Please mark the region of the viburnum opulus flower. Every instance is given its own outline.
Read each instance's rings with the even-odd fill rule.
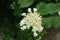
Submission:
[[[20,21],[20,25],[22,30],[31,28],[32,26],[32,30],[34,33],[35,38],[37,36],[39,35],[35,32],[37,31],[39,32],[43,31],[42,22],[42,15],[41,17],[39,13],[38,13],[36,8],[33,9],[33,13],[31,10],[31,8],[28,8],[28,13],[26,14],[27,13],[22,13],[22,16],[26,16]]]

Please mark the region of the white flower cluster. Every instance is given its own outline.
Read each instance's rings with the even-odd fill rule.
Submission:
[[[31,26],[32,28],[33,33],[34,31],[34,37],[38,36],[39,35],[35,32],[38,31],[39,32],[43,31],[43,28],[41,24],[42,24],[42,18],[38,13],[36,8],[33,9],[34,12],[31,11],[31,8],[28,8],[28,14],[26,15],[26,13],[23,13],[22,16],[25,16],[20,22],[20,25],[22,30],[29,29]]]

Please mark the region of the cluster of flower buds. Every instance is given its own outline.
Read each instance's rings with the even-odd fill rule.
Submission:
[[[23,16],[25,16],[20,22],[21,30],[30,29],[32,26],[32,30],[34,33],[33,32],[34,36],[34,37],[38,36],[37,31],[39,32],[43,31],[42,22],[42,18],[39,13],[38,13],[36,8],[33,8],[33,12],[32,13],[31,8],[28,8],[28,14],[24,13],[20,14]]]

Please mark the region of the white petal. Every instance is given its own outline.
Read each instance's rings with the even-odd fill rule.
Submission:
[[[22,28],[21,26],[21,30],[24,30],[23,26]]]
[[[36,12],[38,10],[35,8],[33,8],[33,11]]]
[[[32,12],[31,8],[28,8],[28,12]]]
[[[38,35],[35,31],[34,33],[34,37],[37,37]]]
[[[25,23],[20,23],[20,26],[23,26],[24,24]]]
[[[23,26],[24,29],[26,29],[26,26]]]
[[[41,26],[40,28],[40,32],[43,31],[44,28]]]
[[[20,23],[20,26],[22,26],[26,23]]]
[[[25,20],[21,20],[21,22],[25,22]]]
[[[21,20],[20,25],[21,26],[23,26],[25,24],[25,20]]]
[[[23,13],[20,15],[25,16],[26,16],[26,13]]]
[[[20,26],[23,26],[25,24],[23,19],[20,23]]]
[[[58,15],[60,16],[60,11],[58,11]]]
[[[25,30],[26,28],[26,26],[24,26],[20,28],[22,29],[20,30]]]

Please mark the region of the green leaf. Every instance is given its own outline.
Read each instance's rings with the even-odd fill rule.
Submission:
[[[10,38],[11,38],[9,34],[5,34],[3,40],[10,40]]]
[[[16,3],[14,0],[12,4],[15,8],[16,4],[14,3]]]
[[[21,9],[17,6],[16,5],[14,12],[14,16],[20,17],[21,15]]]
[[[44,19],[43,17],[42,24],[45,28],[51,28],[52,26],[52,18],[54,17],[45,17]]]
[[[28,40],[33,40],[33,37],[29,37]]]
[[[36,8],[39,10],[37,11],[41,13],[41,15],[43,15],[54,14],[56,12],[60,10],[60,3],[46,3],[48,4],[41,2],[43,3],[37,4]]]
[[[52,28],[50,27],[58,28],[60,25],[60,16],[53,16],[49,17],[44,17],[42,21],[42,25],[46,28]]]
[[[28,7],[33,4],[34,0],[18,0],[18,4],[20,4],[20,7],[25,8],[23,7]]]
[[[36,8],[37,8],[39,13],[43,15],[46,15],[46,9],[45,8],[46,4],[44,3],[39,3],[41,4],[37,4]]]
[[[53,26],[54,28],[58,28],[60,25],[60,16],[55,16],[53,20]]]

